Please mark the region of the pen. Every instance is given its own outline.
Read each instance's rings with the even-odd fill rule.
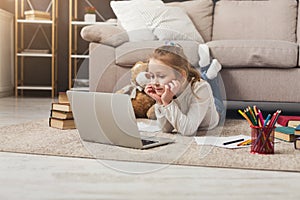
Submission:
[[[235,140],[222,143],[224,144],[222,145],[228,145],[234,143],[241,142],[245,140],[243,139],[239,139]]]

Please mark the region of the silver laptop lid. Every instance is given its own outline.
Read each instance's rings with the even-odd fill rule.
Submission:
[[[141,149],[143,147],[138,129],[131,102],[129,96],[124,94],[106,93],[93,92],[71,91],[66,91],[71,104],[75,122],[81,138],[85,141],[95,142],[135,148]]]

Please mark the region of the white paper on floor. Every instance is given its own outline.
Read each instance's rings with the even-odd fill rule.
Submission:
[[[238,144],[242,142],[243,141],[237,142],[235,142],[230,144],[224,145],[224,143],[234,141],[241,139],[244,141],[245,141],[251,138],[250,136],[242,135],[237,135],[233,136],[222,137],[214,136],[208,136],[194,137],[197,144],[200,145],[211,145],[224,148],[231,148],[229,149],[238,148],[243,148],[251,146],[249,145],[241,146],[237,146]]]

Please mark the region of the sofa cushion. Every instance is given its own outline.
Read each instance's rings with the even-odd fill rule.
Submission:
[[[166,5],[170,6],[174,6],[182,8],[188,15],[192,21],[198,31],[204,40],[206,42],[211,40],[212,33],[212,29],[213,17],[212,18],[213,10],[213,1],[211,0],[199,0],[195,1],[177,2],[175,2],[167,3]]]
[[[213,37],[212,35],[213,40],[242,39],[259,39],[282,40],[293,42],[296,42],[296,31],[297,9],[297,1],[293,0],[271,0],[267,1],[217,1],[214,12]]]
[[[144,42],[128,42],[123,44],[116,48],[116,64],[117,64],[124,67],[132,67],[135,63],[139,61],[143,61],[143,62],[147,61],[149,57],[154,50],[154,49],[163,45],[164,45],[164,41],[146,41]],[[197,50],[198,48],[199,43],[195,41],[176,41],[176,43],[180,44],[183,48],[186,55],[190,63],[194,66],[198,66],[198,61],[199,59]]]
[[[285,41],[275,40],[217,40],[206,43],[210,48],[211,54],[213,57],[218,59],[221,64],[225,67],[270,67],[287,68],[291,68],[297,66],[297,62],[298,48],[296,43],[289,42]]]

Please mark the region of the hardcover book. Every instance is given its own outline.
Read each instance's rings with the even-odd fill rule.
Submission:
[[[36,10],[26,10],[28,11],[24,11],[25,16],[26,15],[30,15],[43,16],[49,16],[50,18],[50,14],[51,13],[42,11]]]
[[[51,16],[49,12],[40,11],[34,10],[26,10],[28,11],[24,11],[25,19],[28,20],[50,20],[51,18]]]
[[[58,119],[73,119],[73,116],[72,112],[56,111],[58,110],[51,110],[51,117]]]
[[[295,137],[294,132],[295,132],[295,128],[291,127],[276,127],[275,130],[274,134],[275,138],[285,141],[289,142],[293,142],[295,141]]]
[[[291,119],[288,123],[289,128],[290,127],[294,127],[295,129],[299,124],[300,126],[300,121],[292,120]]]
[[[75,123],[73,119],[68,119],[66,120],[53,118],[49,118],[49,126],[54,128],[63,129],[63,130],[66,129],[74,129],[76,128]]]
[[[299,125],[297,126],[296,126],[294,134],[296,135],[294,136],[300,136],[300,125]]]
[[[294,145],[295,149],[298,149],[299,151],[300,147],[300,137],[296,137],[295,140]]]
[[[60,103],[65,104],[70,103],[67,96],[66,92],[59,92],[58,99],[58,103]]]
[[[71,112],[72,111],[71,109],[71,105],[68,103],[63,104],[61,103],[52,103],[52,110],[61,111],[67,112]]]
[[[37,53],[42,54],[46,54],[50,53],[50,50],[48,49],[25,49],[21,52],[24,53],[34,53],[32,54],[36,53],[35,54]]]
[[[286,126],[295,127],[300,124],[300,116],[289,116],[279,115],[277,122],[279,124],[282,126]]]
[[[25,19],[28,20],[50,20],[50,18],[42,17],[34,16],[30,16],[26,15]]]

